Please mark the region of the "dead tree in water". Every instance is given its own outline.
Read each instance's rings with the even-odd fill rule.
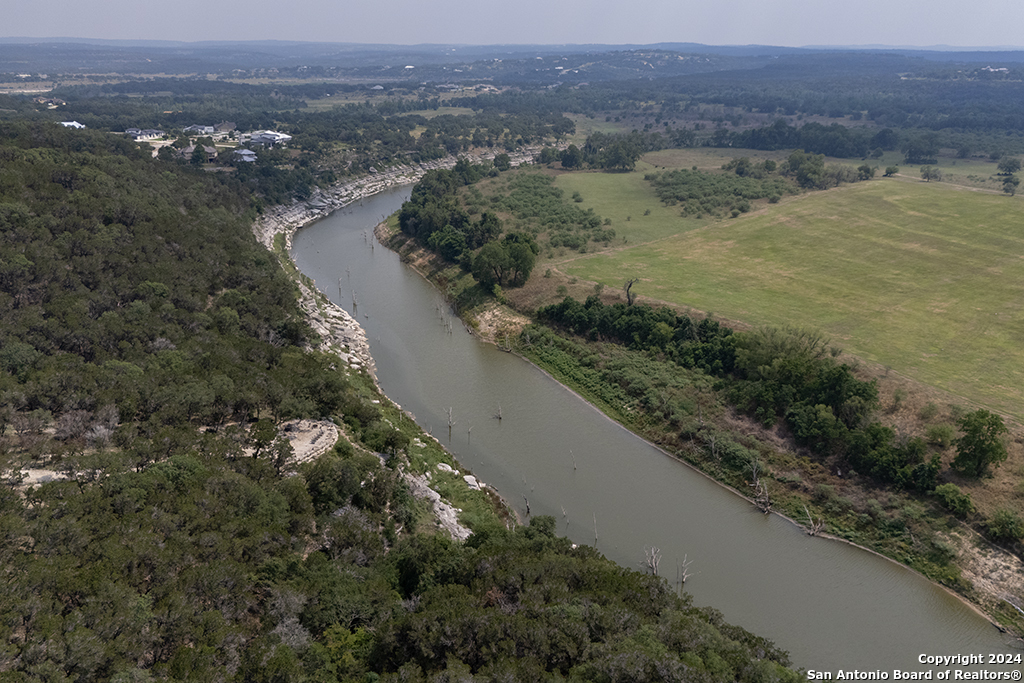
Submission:
[[[645,548],[645,557],[644,564],[650,571],[652,575],[657,576],[661,557],[661,552],[659,548],[652,546]]]
[[[447,415],[447,419],[449,434],[449,439],[450,441],[453,426],[457,423],[453,418],[453,408],[449,407],[446,411]]]
[[[755,505],[766,515],[771,512],[772,504],[767,485],[763,481],[758,485],[757,494],[755,498]]]
[[[688,560],[688,555],[684,554],[684,558],[681,563],[677,564],[677,590],[680,595],[686,581],[691,575],[689,569],[690,564],[692,564],[693,560]]]

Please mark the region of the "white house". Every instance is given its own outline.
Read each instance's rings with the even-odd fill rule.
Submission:
[[[137,141],[152,140],[160,138],[165,135],[164,131],[155,129],[148,129],[128,128],[125,132],[128,136]]]
[[[256,131],[251,134],[250,144],[271,147],[277,144],[284,144],[291,140],[292,136],[280,132],[265,130],[267,131]]]

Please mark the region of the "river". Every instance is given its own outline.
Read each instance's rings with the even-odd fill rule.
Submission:
[[[745,501],[626,431],[530,364],[469,335],[456,318],[451,333],[441,318],[448,313],[441,295],[386,248],[373,244],[372,227],[407,199],[410,188],[400,188],[367,198],[297,232],[291,253],[299,269],[317,281],[319,289],[355,315],[367,332],[382,390],[450,448],[462,464],[524,514],[555,516],[559,532],[580,543],[595,544],[606,556],[624,566],[640,569],[647,547],[661,549],[660,574],[674,584],[680,564],[689,561],[686,588],[697,604],[714,606],[728,621],[768,638],[790,652],[794,666],[834,672],[840,669],[922,671],[936,669],[917,662],[920,654],[1021,653],[984,618],[954,596],[902,566],[843,543],[809,536],[777,515],[764,516]],[[953,667],[967,671],[1008,669],[997,666]],[[447,409],[456,422],[449,437]]]

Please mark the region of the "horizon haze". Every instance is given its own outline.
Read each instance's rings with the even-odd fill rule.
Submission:
[[[737,0],[727,5],[653,0],[639,6],[622,3],[584,3],[579,0],[529,1],[512,5],[451,0],[429,5],[405,0],[387,0],[371,5],[334,4],[315,0],[298,0],[283,10],[277,2],[228,0],[211,13],[209,4],[186,0],[171,13],[124,0],[84,0],[71,4],[55,0],[21,3],[5,0],[3,39],[50,41],[99,40],[222,42],[278,40],[282,41],[404,45],[441,44],[466,45],[644,45],[667,42],[730,46],[749,46],[983,50],[1020,49],[1019,25],[1024,24],[1024,6],[981,0],[968,11],[948,0],[874,0],[838,6],[799,0]]]

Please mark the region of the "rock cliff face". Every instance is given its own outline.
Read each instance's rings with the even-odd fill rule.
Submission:
[[[259,241],[272,251],[277,234],[284,234],[286,249],[290,250],[292,237],[298,229],[352,203],[392,187],[415,183],[430,170],[454,168],[458,158],[450,157],[422,164],[397,166],[366,177],[338,184],[327,189],[317,189],[310,198],[285,205],[271,207],[253,224],[253,231]],[[300,278],[297,282],[301,293],[300,306],[305,313],[309,323],[321,337],[320,350],[334,354],[354,369],[366,368],[373,376],[374,366],[364,330],[350,314]],[[531,147],[510,155],[511,163],[516,166],[530,162],[540,149]],[[467,159],[474,164],[493,159],[494,153],[480,155],[466,155]]]
[[[318,189],[309,199],[269,208],[253,225],[253,231],[259,241],[273,253],[277,234],[284,235],[286,250],[290,251],[292,237],[298,229],[352,203],[392,187],[415,183],[429,170],[454,167],[458,158],[448,157],[438,161],[412,166],[401,166],[357,180],[339,184],[325,190]],[[322,339],[317,350],[332,354],[354,370],[367,370],[373,377],[375,368],[365,331],[347,311],[333,302],[304,277],[295,277],[300,294],[299,305],[310,325]],[[465,540],[472,532],[458,522],[458,510],[446,502],[429,485],[429,477],[402,472],[413,494],[430,502],[439,526],[457,540]],[[510,156],[513,165],[529,163],[540,148],[529,148]],[[494,157],[490,155],[467,156],[474,164]],[[466,475],[467,485],[478,489],[482,487],[471,475]]]

